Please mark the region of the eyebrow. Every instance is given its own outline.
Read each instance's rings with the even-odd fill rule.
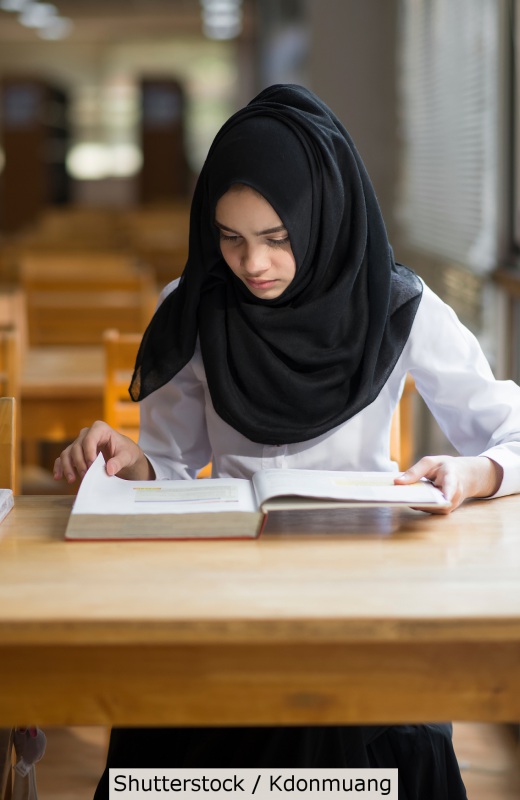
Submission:
[[[287,230],[285,225],[281,224],[281,225],[271,228],[260,231],[254,232],[254,236],[260,236],[285,231]],[[223,224],[216,220],[215,221],[215,225],[219,228],[236,234],[241,235],[239,232],[226,225]]]

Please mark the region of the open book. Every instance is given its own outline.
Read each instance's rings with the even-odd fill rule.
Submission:
[[[13,491],[10,489],[6,489],[0,488],[0,523],[8,513],[14,506],[14,500]]]
[[[257,472],[251,480],[227,478],[194,480],[128,481],[107,475],[101,454],[87,472],[82,482],[68,522],[65,538],[90,540],[255,538],[261,533],[268,512],[273,510],[314,509],[382,505],[440,507],[448,504],[441,492],[428,482],[423,481],[410,485],[393,485],[397,473],[353,472],[272,469]]]

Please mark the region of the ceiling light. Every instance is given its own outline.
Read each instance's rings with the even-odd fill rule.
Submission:
[[[32,2],[25,5],[19,16],[19,20],[22,25],[32,28],[40,28],[48,24],[49,20],[56,16],[57,10],[55,6],[49,3],[32,3]]]
[[[52,18],[38,31],[38,35],[42,38],[48,40],[58,40],[66,38],[71,32],[74,26],[72,20],[66,18],[57,16]]]
[[[140,171],[143,161],[142,151],[137,145],[130,143],[113,144],[110,148],[110,176],[114,177],[125,178],[131,177],[135,175]]]
[[[210,11],[211,12],[222,12],[237,11],[241,5],[241,0],[200,0],[200,2],[204,12]]]
[[[217,40],[228,40],[233,39],[239,36],[242,30],[242,26],[240,21],[235,22],[233,25],[211,24],[203,21],[203,33],[207,38]]]
[[[31,0],[0,0],[0,9],[7,11],[18,12],[22,11],[25,5],[27,5]]]
[[[109,149],[105,144],[96,142],[86,142],[72,147],[66,157],[66,164],[67,172],[74,178],[80,180],[98,180],[106,178],[110,173],[110,153]]]
[[[235,38],[240,34],[242,29],[241,14],[241,6],[242,0],[200,0],[200,4],[202,8],[202,23],[203,33],[210,39],[226,40]]]
[[[236,9],[226,11],[208,10],[204,12],[203,17],[204,22],[210,25],[215,25],[230,26],[240,22],[241,18],[240,12]]]

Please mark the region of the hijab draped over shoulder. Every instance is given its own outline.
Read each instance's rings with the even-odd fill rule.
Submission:
[[[140,347],[130,390],[133,400],[140,400],[167,383],[193,356],[198,335],[213,406],[220,417],[250,440],[266,444],[294,443],[317,437],[347,420],[374,401],[390,375],[407,340],[421,298],[422,284],[411,270],[395,262],[374,190],[360,157],[347,131],[328,107],[308,89],[292,85],[275,85],[265,90],[225,123],[213,142],[195,188],[191,211],[188,260],[178,287],[161,304],[146,331]],[[279,297],[269,300],[257,299],[229,269],[221,256],[214,212],[218,200],[233,184],[243,184],[256,190],[270,203],[286,227],[296,262],[296,277]]]

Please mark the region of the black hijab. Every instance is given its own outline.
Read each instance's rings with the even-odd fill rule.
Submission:
[[[141,400],[170,380],[192,358],[198,333],[212,402],[219,416],[249,439],[266,445],[306,441],[326,432],[355,415],[377,397],[393,369],[408,338],[421,297],[422,284],[412,270],[395,263],[373,187],[350,136],[329,108],[306,88],[292,85],[278,85],[268,88],[227,121],[214,140],[196,186],[191,209],[189,255],[179,286],[161,304],[143,337],[130,390],[133,400]],[[287,228],[296,264],[296,276],[276,300],[257,299],[226,265],[220,253],[218,232],[214,223],[216,202],[232,185],[247,184],[266,198]]]

